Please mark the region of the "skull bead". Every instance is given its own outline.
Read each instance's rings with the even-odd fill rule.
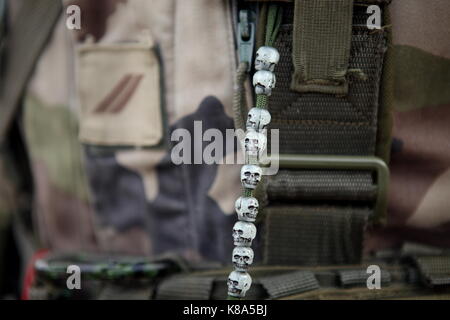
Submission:
[[[273,72],[276,64],[279,62],[280,56],[278,50],[272,47],[267,46],[263,46],[258,49],[256,53],[255,64],[255,69],[258,70],[265,70]]]
[[[241,170],[241,179],[242,185],[246,188],[251,189],[255,189],[260,181],[261,181],[262,175],[262,170],[259,166],[255,165],[244,165]]]
[[[252,249],[251,248],[243,247],[235,247],[233,251],[232,261],[236,271],[240,271],[243,272],[247,271],[248,267],[253,263],[254,257],[254,253]]]
[[[247,130],[251,130],[258,131],[264,130],[271,120],[271,117],[270,112],[264,109],[258,108],[252,108],[249,112],[247,118],[246,126]]]
[[[232,233],[235,247],[236,246],[243,247],[250,247],[254,238],[256,237],[256,227],[252,223],[239,221],[237,222],[236,222],[233,228],[233,233]]]
[[[244,297],[249,288],[250,288],[252,283],[252,279],[248,273],[244,272],[232,271],[229,276],[227,281],[228,289],[228,295],[235,297],[241,298]]]
[[[276,79],[274,73],[270,72],[271,71],[260,70],[255,73],[253,77],[253,85],[255,88],[255,93],[270,96],[273,88],[274,88],[276,83]]]
[[[244,139],[244,147],[246,155],[251,156],[257,156],[262,153],[265,149],[267,145],[267,139],[265,135],[264,134],[253,131],[248,131]]]
[[[257,216],[259,207],[259,203],[257,199],[253,197],[240,197],[236,200],[235,204],[235,208],[238,215],[238,219],[242,221],[253,222],[255,221]]]

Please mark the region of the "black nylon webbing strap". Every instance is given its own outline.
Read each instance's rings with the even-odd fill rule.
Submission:
[[[364,7],[356,6],[354,12],[351,51],[349,68],[362,71],[352,77],[348,95],[344,97],[328,94],[310,93],[300,94],[289,89],[294,69],[292,61],[292,45],[293,29],[292,20],[293,11],[288,9],[283,10],[284,18],[275,46],[280,52],[280,61],[277,67],[277,84],[272,94],[269,110],[272,116],[270,128],[280,129],[280,153],[295,154],[361,155],[373,155],[375,151],[379,94],[383,57],[386,47],[384,31],[374,32],[364,27],[367,17]]]
[[[62,7],[61,1],[49,0],[25,0],[23,3],[15,23],[10,29],[6,41],[5,46],[4,59],[6,59],[4,74],[1,79],[0,96],[0,144],[2,144],[18,107],[19,101],[34,67],[35,63],[43,49],[60,14]]]
[[[358,263],[361,259],[363,233],[370,210],[366,208],[319,206],[270,206],[265,209],[266,219],[265,259],[267,264],[278,265],[316,265],[339,264],[351,264]]]
[[[292,61],[294,34],[294,6],[286,3],[281,29],[275,46],[280,52],[276,87],[273,91],[269,108],[272,118],[270,129],[279,129],[279,154],[308,155],[329,155],[374,156],[376,151],[380,84],[386,41],[385,30],[372,31],[366,27],[367,15],[365,6],[354,5],[351,26],[351,37],[347,79],[349,83],[347,95],[312,92],[301,93],[291,90],[291,83],[296,70]],[[311,265],[356,264],[361,262],[364,234],[368,219],[373,213],[373,205],[378,186],[373,171],[332,170],[325,168],[319,170],[281,169],[277,176],[269,176],[267,189],[268,206],[264,211],[266,217],[265,262],[271,265]],[[312,10],[310,19],[321,19],[322,10]]]
[[[275,299],[290,295],[297,294],[309,291],[319,289],[319,283],[315,277],[313,272],[307,271],[299,271],[297,272],[289,273],[281,275],[275,276],[266,277],[259,279],[259,281],[267,291],[271,299]]]
[[[278,174],[270,179],[270,183],[267,188],[267,191],[270,201],[288,201],[293,202],[299,199],[318,200],[341,201],[374,201],[376,196],[376,187],[373,182],[372,174],[370,172],[358,171],[342,171],[320,170],[279,170]]]
[[[443,255],[441,256],[431,256],[415,257],[414,259],[417,266],[424,282],[430,287],[445,286],[450,286],[450,255]]]
[[[181,275],[177,276],[173,276],[160,283],[157,290],[156,299],[161,300],[208,300],[210,299],[214,278],[212,277],[198,277],[186,275]]]
[[[352,23],[353,0],[295,0],[293,47],[292,53],[295,71],[292,80],[291,89],[300,92],[316,92],[338,94],[347,94],[348,90],[347,74],[349,61]]]
[[[361,269],[359,270],[339,270],[338,272],[339,276],[340,284],[345,287],[350,286],[354,286],[358,285],[359,286],[366,285],[369,275],[365,269]],[[380,279],[381,285],[388,285],[391,281],[391,276],[388,270],[381,269]]]

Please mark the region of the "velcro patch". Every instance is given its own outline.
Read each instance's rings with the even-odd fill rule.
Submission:
[[[161,106],[160,77],[160,66],[152,43],[115,44],[89,44],[81,46],[78,51],[78,87],[81,106],[80,139],[83,143],[102,146],[154,146],[159,144],[163,136],[163,128]]]

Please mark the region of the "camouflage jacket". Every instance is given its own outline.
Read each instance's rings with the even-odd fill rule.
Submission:
[[[191,260],[207,260],[229,263],[232,248],[231,229],[235,220],[234,203],[241,191],[239,176],[240,165],[174,165],[170,158],[170,136],[175,128],[184,128],[193,133],[195,120],[202,121],[203,129],[216,128],[222,132],[233,127],[232,112],[233,82],[237,63],[233,26],[234,16],[230,1],[222,0],[95,0],[64,1],[64,6],[79,5],[82,13],[82,30],[69,30],[66,26],[67,14],[64,10],[51,38],[36,67],[24,98],[21,120],[30,158],[35,188],[33,214],[34,224],[41,246],[57,251],[83,250],[148,255],[176,252]],[[449,123],[450,119],[450,43],[449,4],[443,0],[396,0],[390,5],[394,46],[389,48],[394,58],[394,137],[391,158],[391,184],[387,227],[367,233],[366,252],[400,246],[404,240],[450,247],[450,214],[447,195],[450,191]]]

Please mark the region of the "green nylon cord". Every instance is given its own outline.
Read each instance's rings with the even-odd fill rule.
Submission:
[[[270,5],[269,8],[267,20],[266,30],[265,45],[268,46],[273,46],[275,42],[281,24],[282,18],[282,8],[276,5]]]
[[[256,107],[259,108],[267,109],[268,103],[268,97],[267,95],[263,95],[259,94],[260,95],[256,95]]]
[[[273,47],[276,40],[281,23],[282,19],[282,8],[277,5],[270,5],[268,11],[265,40],[265,46]],[[256,108],[260,108],[267,109],[268,105],[268,97],[265,95],[256,95]]]
[[[235,128],[245,131],[245,127],[247,115],[247,111],[245,89],[245,82],[248,77],[247,69],[249,63],[245,62],[241,62],[238,67],[236,73],[235,86],[236,86],[234,91],[233,98],[233,109],[234,115],[233,117]]]
[[[248,197],[252,196],[252,190],[250,189],[245,188],[243,194],[244,197]]]

